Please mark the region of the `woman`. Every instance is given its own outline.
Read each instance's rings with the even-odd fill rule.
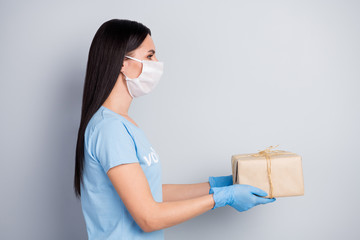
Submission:
[[[208,182],[192,184],[162,184],[161,175],[161,162],[158,155],[149,142],[141,128],[127,113],[133,98],[147,94],[154,89],[163,73],[163,63],[158,61],[155,55],[155,47],[151,37],[150,29],[136,21],[113,19],[102,24],[96,33],[92,42],[89,53],[84,87],[81,118],[77,141],[74,185],[76,196],[81,198],[82,209],[86,224],[89,239],[163,239],[163,229],[183,222],[210,210],[229,205],[240,211],[244,211],[259,204],[269,203],[276,200],[261,197],[268,194],[264,191],[252,186],[238,184],[232,185],[232,175],[215,177],[210,177]]]

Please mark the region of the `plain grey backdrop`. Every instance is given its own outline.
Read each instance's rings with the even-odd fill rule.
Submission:
[[[239,212],[228,206],[211,211],[165,230],[165,239],[294,239],[359,239],[360,158],[359,154],[360,90],[360,1],[138,1],[1,1],[0,11],[1,115],[1,162],[0,239],[87,239],[86,228],[82,214],[80,201],[76,199],[73,191],[74,157],[88,51],[94,34],[103,22],[115,18],[139,21],[151,29],[158,59],[164,62],[164,74],[157,88],[149,94],[133,100],[129,114],[145,132],[159,155],[163,168],[163,183],[195,183],[208,181],[208,177],[231,174],[231,155],[241,153],[252,153],[278,143],[280,148],[302,155],[305,190],[305,196],[280,198],[274,203],[255,207],[245,212]]]

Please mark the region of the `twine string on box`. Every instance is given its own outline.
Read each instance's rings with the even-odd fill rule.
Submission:
[[[287,151],[279,150],[272,150],[270,149],[275,148],[279,146],[280,145],[275,145],[277,146],[271,146],[263,150],[257,150],[260,152],[253,154],[249,154],[252,156],[263,156],[266,158],[267,166],[267,170],[269,182],[270,187],[269,194],[269,198],[273,198],[273,184],[271,174],[271,155],[285,154],[289,153]]]

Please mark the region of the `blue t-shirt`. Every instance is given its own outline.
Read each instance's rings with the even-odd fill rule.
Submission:
[[[162,202],[162,187],[161,164],[159,157],[142,130],[124,117],[103,106],[101,106],[91,119],[88,124],[85,131],[84,146],[84,162],[83,181],[84,185],[81,185],[81,202],[82,210],[86,225],[89,240],[103,240],[142,239],[160,240],[164,239],[164,234],[163,229],[151,232],[144,232],[135,221],[125,206],[106,173],[111,168],[121,164],[138,162],[142,168],[145,174],[155,201]]]

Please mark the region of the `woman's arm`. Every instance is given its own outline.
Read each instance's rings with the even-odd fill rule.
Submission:
[[[153,231],[162,229],[170,227],[186,221],[197,216],[202,214],[208,211],[214,207],[215,203],[213,198],[213,194],[206,195],[190,199],[182,200],[178,201],[164,202],[159,203],[155,201],[152,209],[152,213],[153,213],[149,220],[149,226],[148,231]]]
[[[164,202],[156,202],[153,197],[146,177],[139,163],[131,163],[127,164],[121,164],[110,169],[107,174],[114,187],[131,215],[142,230],[146,232],[150,232],[162,229],[176,225],[195,217],[213,208],[215,204],[213,197],[213,194],[209,194],[189,199],[176,201]],[[201,191],[194,191],[198,193],[205,193],[205,187],[200,187]]]
[[[209,194],[210,186],[209,182],[202,182],[204,183],[184,184],[163,184],[162,186],[163,198],[163,202],[165,202],[183,200],[194,198],[202,196],[207,195]]]

